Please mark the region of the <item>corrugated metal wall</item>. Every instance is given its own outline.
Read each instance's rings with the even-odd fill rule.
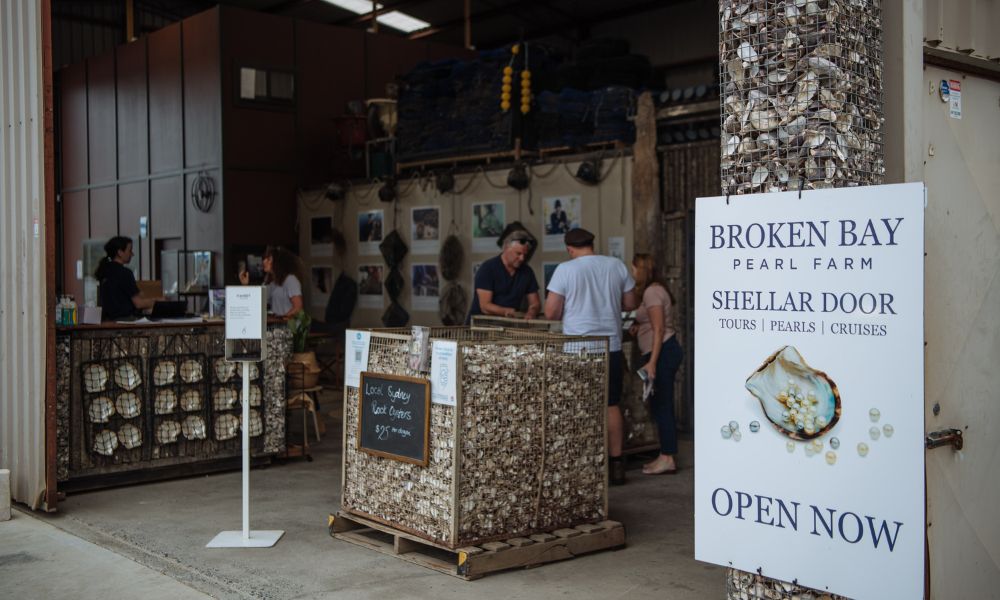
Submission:
[[[924,39],[929,46],[949,50],[989,61],[1000,61],[1000,35],[996,32],[1000,22],[1000,4],[993,0],[924,0]]]
[[[45,201],[42,20],[43,2],[36,0],[6,0],[0,4],[0,115],[3,125],[0,159],[0,467],[11,470],[11,492],[14,500],[38,507],[45,488],[46,301],[45,252]]]

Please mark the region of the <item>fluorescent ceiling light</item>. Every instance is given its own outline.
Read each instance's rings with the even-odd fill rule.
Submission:
[[[430,27],[430,23],[416,18],[404,13],[397,11],[393,11],[377,16],[378,23],[380,23],[408,33]]]
[[[379,23],[407,33],[430,27],[430,23],[398,11],[393,11],[376,16]],[[324,0],[329,3],[359,15],[372,13],[372,2],[365,0]],[[376,4],[376,11],[384,8],[382,4]]]

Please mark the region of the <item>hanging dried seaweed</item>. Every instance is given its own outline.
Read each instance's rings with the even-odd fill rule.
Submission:
[[[401,306],[397,302],[393,301],[383,314],[381,319],[384,326],[389,327],[401,327],[406,325],[409,320],[409,313]]]
[[[466,314],[468,310],[468,295],[463,287],[458,282],[450,281],[444,285],[439,301],[439,317],[444,325],[449,326],[460,325],[464,323]]]
[[[396,268],[390,268],[388,276],[386,278],[385,287],[390,299],[394,301],[398,299],[404,289],[405,283],[404,278]]]
[[[461,242],[457,235],[451,234],[445,240],[441,247],[439,259],[439,265],[441,269],[441,274],[444,279],[448,281],[456,280],[460,277],[464,263],[465,253]]]
[[[408,248],[397,230],[392,230],[379,245],[380,251],[387,265],[391,268],[397,267],[401,265],[404,258],[408,252]]]

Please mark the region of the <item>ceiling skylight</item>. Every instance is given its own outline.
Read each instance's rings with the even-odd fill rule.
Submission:
[[[399,11],[392,11],[376,16],[378,23],[408,33],[427,28],[431,24]],[[372,2],[365,0],[325,0],[326,2],[360,15],[372,13]],[[377,10],[382,10],[383,4],[377,4]]]

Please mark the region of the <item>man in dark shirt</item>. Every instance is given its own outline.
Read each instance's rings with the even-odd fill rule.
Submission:
[[[482,314],[509,317],[515,317],[527,298],[527,310],[524,316],[528,319],[536,318],[541,309],[538,284],[533,271],[525,262],[534,240],[528,232],[521,230],[515,230],[504,240],[502,252],[497,256],[482,263],[476,274],[474,284],[475,290],[471,309],[466,322],[470,323],[473,316]]]

